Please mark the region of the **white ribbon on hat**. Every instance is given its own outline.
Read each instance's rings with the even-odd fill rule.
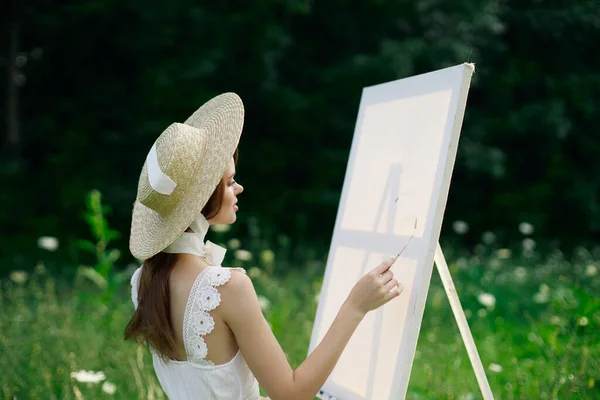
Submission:
[[[209,224],[203,214],[199,213],[195,220],[191,223],[190,227],[193,232],[185,232],[170,245],[162,251],[166,253],[187,253],[196,255],[201,257],[205,257],[211,265],[219,266],[223,261],[226,253],[226,249],[209,241],[204,242],[204,238],[209,228]]]
[[[146,161],[147,165],[148,178],[151,186],[156,192],[166,195],[170,195],[174,190],[177,185],[170,177],[163,173],[158,162],[158,157],[156,149],[156,141],[148,154]]]

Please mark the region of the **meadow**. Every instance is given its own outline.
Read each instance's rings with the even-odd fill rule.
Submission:
[[[570,263],[555,254],[539,265],[524,257],[514,257],[505,249],[486,256],[460,257],[451,261],[451,270],[493,391],[498,399],[600,399],[600,303],[597,266],[584,254],[580,263]],[[109,300],[100,301],[99,291],[83,281],[72,284],[51,278],[40,262],[32,275],[14,273],[1,283],[0,352],[0,394],[4,399],[165,399],[152,370],[151,358],[145,348],[123,341],[123,329],[133,311],[126,279]],[[409,386],[408,399],[481,399],[472,369],[439,279],[434,271]],[[319,261],[307,262],[304,268],[279,277],[270,274],[268,264],[276,262],[270,250],[258,254],[258,266],[251,261],[238,260],[238,264],[245,265],[256,286],[265,315],[293,366],[299,365],[306,355],[324,264]],[[89,370],[89,374],[71,374]]]
[[[489,239],[471,251],[445,250],[451,272],[489,380],[496,399],[600,399],[600,254],[580,248],[568,259],[558,250],[545,255],[536,252],[534,239],[526,238],[521,247],[515,249],[499,248]],[[129,279],[137,264],[117,268],[119,257],[108,245],[114,234],[107,226],[99,200],[91,196],[87,215],[94,241],[81,240],[80,247],[94,254],[97,265],[75,267],[72,279],[55,276],[41,259],[31,271],[14,271],[0,281],[0,397],[4,399],[165,399],[152,369],[151,357],[145,348],[123,340],[123,330],[132,313]],[[293,367],[298,366],[306,356],[326,259],[307,249],[293,249],[285,236],[266,241],[256,229],[252,238],[244,241],[231,237],[223,230],[214,233],[229,250],[227,260],[230,266],[243,266],[253,280],[265,315]],[[472,400],[481,398],[474,374],[439,277],[434,270],[406,399],[441,399]],[[53,238],[40,238],[39,245],[51,251],[61,251]]]

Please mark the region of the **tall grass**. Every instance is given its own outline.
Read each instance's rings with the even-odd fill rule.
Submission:
[[[570,263],[554,256],[542,263],[527,265],[528,258],[502,258],[492,253],[484,257],[456,258],[451,263],[451,270],[494,393],[498,399],[551,399],[600,398],[600,303],[598,278],[589,259],[582,263]],[[156,380],[147,350],[122,340],[124,326],[133,312],[127,283],[121,284],[109,303],[89,301],[98,291],[83,281],[73,284],[56,281],[39,268],[37,272],[26,279],[5,280],[1,283],[0,350],[0,394],[7,399],[77,399],[88,398],[157,399],[165,398]],[[441,284],[435,272],[424,316],[407,399],[480,399],[476,381]],[[263,257],[236,261],[246,267],[255,284],[266,316],[293,367],[299,365],[306,355],[324,263],[318,261],[306,262],[304,270],[277,278],[268,272],[273,259],[269,253],[263,253]],[[106,379],[99,383],[82,383],[71,377],[71,373],[80,370],[102,371]],[[105,380],[117,387],[112,396],[101,389]]]
[[[128,280],[136,265],[118,270],[114,267],[120,256],[107,246],[117,233],[110,230],[105,219],[106,209],[101,203],[99,193],[91,192],[86,216],[94,241],[79,241],[80,248],[94,257],[89,266],[72,266],[77,273],[73,282],[53,278],[40,262],[32,274],[16,270],[0,283],[0,399],[166,399],[154,374],[150,355],[145,348],[123,340],[124,327],[133,313]],[[557,251],[546,255],[532,251],[531,241],[517,252],[480,245],[467,255],[445,248],[452,275],[496,399],[600,399],[600,256],[580,248],[570,261]],[[264,314],[293,367],[297,367],[306,356],[325,264],[313,248],[293,248],[283,235],[267,241],[252,220],[244,249],[240,240],[228,237],[225,227],[216,227],[213,239],[230,248],[225,265],[244,266],[255,285]],[[407,399],[448,399],[465,400],[481,398],[472,368],[439,278],[434,271],[407,394]]]

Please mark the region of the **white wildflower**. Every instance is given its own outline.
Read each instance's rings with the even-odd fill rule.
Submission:
[[[98,383],[106,379],[105,374],[101,371],[98,372],[81,370],[77,372],[71,372],[70,376],[75,379],[79,382]]]
[[[260,269],[256,267],[252,267],[247,271],[247,275],[251,278],[255,278],[259,277],[262,273]]]
[[[520,266],[516,268],[515,267],[514,274],[515,278],[520,281],[524,281],[526,279],[527,275],[527,271],[524,267]]]
[[[43,236],[39,238],[37,242],[38,246],[39,247],[48,251],[56,251],[59,245],[59,242],[57,238],[48,236]]]
[[[489,260],[488,265],[490,269],[497,270],[501,268],[502,267],[502,263],[499,259],[495,258],[493,258]]]
[[[492,308],[496,305],[496,300],[495,296],[489,293],[483,293],[479,294],[478,299],[480,303],[488,308]]]
[[[598,272],[598,270],[596,266],[592,264],[591,264],[587,266],[585,270],[585,275],[589,277],[591,277],[596,276],[596,275]]]
[[[454,222],[452,226],[456,234],[462,235],[469,231],[467,230],[469,229],[468,225],[465,221],[459,220],[458,220]]]
[[[110,395],[113,395],[116,391],[116,385],[108,381],[105,381],[102,386],[102,390],[106,393]]]
[[[482,240],[484,243],[489,245],[495,242],[496,238],[496,236],[493,232],[489,231],[485,231],[482,236]]]
[[[274,261],[275,257],[275,255],[273,251],[269,249],[267,249],[262,251],[260,257],[262,262],[266,264],[270,264]]]
[[[520,233],[527,236],[527,235],[531,235],[534,231],[534,226],[527,222],[521,222],[519,225],[519,229]]]
[[[27,272],[19,270],[15,270],[17,271],[12,271],[9,275],[9,277],[13,282],[18,284],[22,284],[26,282],[28,278],[28,276]]]
[[[589,323],[589,321],[587,317],[584,316],[578,319],[577,325],[582,326],[587,326]]]
[[[507,259],[511,257],[512,256],[512,252],[510,249],[504,248],[503,249],[499,249],[496,253],[497,257],[501,259]]]
[[[233,238],[229,240],[228,245],[229,248],[234,250],[240,248],[241,244],[240,240],[236,238]]]
[[[525,238],[522,242],[523,249],[527,251],[533,251],[535,248],[536,244],[535,240],[534,240],[530,238]]]
[[[259,295],[258,298],[258,302],[260,307],[263,312],[267,310],[270,306],[270,302],[266,297]]]
[[[533,298],[534,302],[538,303],[539,304],[545,303],[549,301],[550,293],[549,286],[545,284],[541,284],[539,288],[538,292],[534,294]]]
[[[484,318],[487,314],[487,310],[482,308],[483,309],[479,309],[477,313],[480,318]]]
[[[249,261],[252,259],[252,255],[249,251],[240,249],[239,249],[235,251],[234,256],[237,259],[243,261]]]
[[[230,225],[226,224],[213,224],[215,225],[211,225],[211,230],[215,232],[223,233],[229,231],[230,227]]]
[[[503,371],[503,369],[501,365],[495,363],[491,363],[488,368],[491,371],[497,373],[499,373]]]

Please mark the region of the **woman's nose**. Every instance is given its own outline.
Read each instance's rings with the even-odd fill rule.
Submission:
[[[239,194],[243,192],[244,188],[242,185],[238,184],[237,187],[238,185],[238,189],[237,193]]]

